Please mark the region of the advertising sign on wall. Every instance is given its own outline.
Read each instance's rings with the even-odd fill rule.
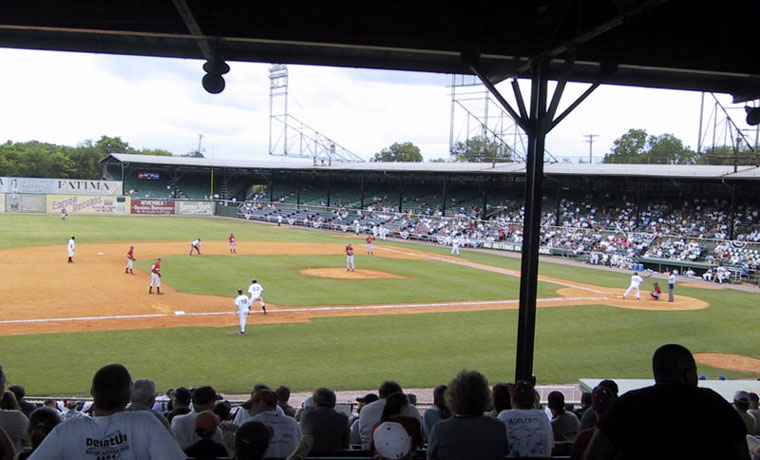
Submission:
[[[200,215],[211,216],[213,215],[214,203],[210,201],[177,201],[177,213],[183,215]]]
[[[6,194],[5,211],[9,213],[45,213],[46,204],[45,195]]]
[[[171,215],[175,214],[175,201],[171,200],[161,200],[133,199],[131,202],[131,214],[138,214],[165,215]]]
[[[0,213],[4,213],[5,211],[5,194],[1,193],[0,194]]]
[[[118,195],[122,195],[122,181],[115,181],[83,180],[73,179],[28,178],[8,177],[0,177],[0,192],[11,194],[53,194]]]
[[[128,209],[126,205],[129,197],[101,196],[97,196],[93,197],[89,196],[63,195],[47,195],[47,213],[60,213],[61,209],[65,208],[68,214],[126,214]]]

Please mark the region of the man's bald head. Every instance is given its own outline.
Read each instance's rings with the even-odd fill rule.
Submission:
[[[666,344],[657,349],[654,354],[652,362],[655,382],[659,384],[664,383],[677,383],[697,386],[697,379],[696,364],[692,354],[687,348],[677,344]]]

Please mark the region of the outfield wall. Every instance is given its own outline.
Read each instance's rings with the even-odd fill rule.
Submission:
[[[25,177],[0,177],[0,191],[9,194],[64,194],[87,195],[110,195],[114,196],[123,194],[122,181],[85,180],[75,179],[23,178]]]
[[[69,215],[157,215],[214,216],[216,209],[216,203],[211,201],[136,199],[130,196],[114,195],[45,194],[7,193],[0,193],[0,213],[18,213],[51,214],[60,215],[64,208]]]

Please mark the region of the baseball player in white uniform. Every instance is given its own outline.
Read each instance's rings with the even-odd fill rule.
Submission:
[[[249,295],[250,293],[249,306],[253,306],[254,302],[259,299],[264,314],[267,314],[264,301],[262,296],[263,292],[263,288],[257,281],[257,279],[253,278],[251,284],[248,289]]]
[[[626,298],[630,291],[635,289],[636,293],[636,299],[640,301],[640,285],[643,281],[643,278],[635,271],[631,278],[631,282],[629,286],[623,295],[623,298]]]
[[[199,256],[200,254],[201,256],[200,248],[201,242],[201,238],[198,238],[191,243],[191,246],[189,254],[191,257],[193,254],[193,250],[195,250]]]
[[[73,260],[75,248],[75,236],[72,236],[68,242],[67,250],[68,254],[68,264],[73,263]]]
[[[451,255],[460,255],[460,251],[459,249],[461,242],[458,236],[455,236],[452,240],[452,248],[450,254]]]
[[[238,289],[238,296],[234,299],[234,303],[237,309],[239,316],[240,325],[240,329],[239,334],[241,335],[245,334],[246,323],[248,315],[250,311],[251,302],[248,296],[244,295],[242,289]]]

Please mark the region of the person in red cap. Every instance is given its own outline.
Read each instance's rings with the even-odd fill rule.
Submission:
[[[210,410],[204,410],[197,414],[195,421],[195,432],[201,439],[185,449],[185,454],[191,458],[208,458],[227,457],[229,454],[224,445],[212,439],[216,433],[220,420],[219,416]]]
[[[151,268],[151,280],[149,288],[149,294],[153,294],[152,290],[154,285],[156,286],[158,296],[162,294],[160,290],[161,282],[160,264],[163,258],[158,257],[154,263]]]
[[[127,253],[127,261],[125,270],[125,274],[129,274],[134,275],[133,270],[133,265],[135,260],[134,253],[134,245],[131,245]]]

